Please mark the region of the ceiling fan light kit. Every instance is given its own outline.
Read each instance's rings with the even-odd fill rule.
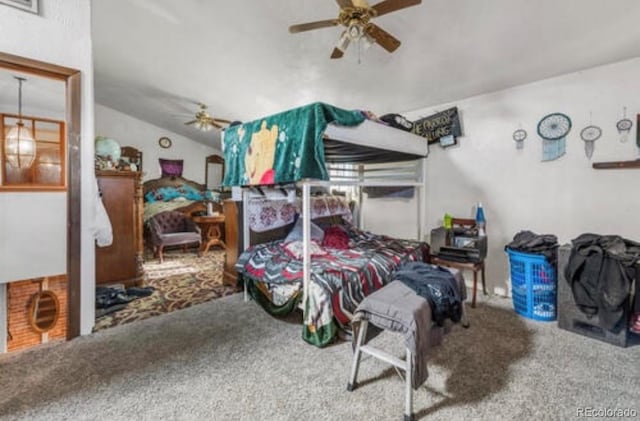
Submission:
[[[370,48],[371,46],[375,44],[375,39],[368,34],[366,34],[359,40],[361,45],[362,49],[366,50]]]
[[[341,36],[336,46],[336,48],[342,51],[342,52],[346,51],[347,48],[351,41],[351,37],[349,36],[348,31],[344,31]]]
[[[203,121],[198,121],[196,124],[196,126],[199,130],[204,131],[209,131],[212,129],[213,125]]]
[[[206,111],[208,107],[203,103],[198,103],[200,110],[196,112],[194,120],[189,121],[184,123],[187,125],[194,125],[198,129],[206,132],[211,130],[215,127],[219,129],[223,129],[223,124],[228,124],[231,122],[225,119],[215,118],[213,117]]]
[[[333,26],[341,25],[347,28],[341,35],[331,55],[332,59],[341,58],[351,41],[358,42],[359,48],[366,49],[376,43],[390,53],[394,52],[401,44],[399,40],[375,24],[371,22],[373,18],[409,7],[420,4],[422,0],[385,0],[373,6],[369,6],[366,0],[335,0],[340,7],[340,12],[337,19],[332,19],[289,26],[290,33],[296,33]]]

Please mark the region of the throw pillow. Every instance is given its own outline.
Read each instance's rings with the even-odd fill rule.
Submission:
[[[172,160],[159,158],[159,162],[161,169],[161,177],[178,177],[182,176],[183,168],[183,160],[181,159]]]
[[[303,241],[302,225],[303,221],[301,215],[297,220],[293,227],[285,239],[286,242],[297,241]],[[317,241],[318,243],[322,243],[324,236],[324,231],[317,225],[313,222],[311,222],[311,239]]]

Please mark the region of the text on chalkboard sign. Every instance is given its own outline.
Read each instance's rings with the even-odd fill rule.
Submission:
[[[429,144],[439,142],[440,138],[451,135],[455,138],[462,135],[461,127],[459,119],[457,107],[451,108],[427,117],[414,121],[413,129],[413,133],[426,138]]]

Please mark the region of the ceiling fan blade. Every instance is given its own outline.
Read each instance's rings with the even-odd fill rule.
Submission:
[[[220,124],[219,124],[215,121],[211,121],[211,124],[215,127],[219,129],[221,129],[224,127]]]
[[[378,26],[374,24],[369,24],[367,30],[368,34],[372,36],[376,41],[379,44],[386,50],[391,53],[395,51],[401,44],[401,42],[390,34]]]
[[[191,121],[183,123],[186,125],[190,125],[194,124],[199,120],[193,120]]]
[[[335,47],[331,55],[331,59],[335,59],[342,58],[344,54],[345,53],[341,50]]]
[[[328,27],[339,25],[339,21],[336,19],[331,19],[327,20],[320,21],[301,24],[293,25],[289,27],[289,33],[297,33],[305,31]]]
[[[378,17],[379,16],[386,14],[405,8],[421,4],[421,0],[385,0],[371,7],[376,11]]]
[[[231,122],[232,121],[224,119],[218,118],[214,118],[213,121],[222,124],[230,124]]]
[[[341,8],[352,7],[353,5],[352,0],[336,0],[336,2],[340,7]]]

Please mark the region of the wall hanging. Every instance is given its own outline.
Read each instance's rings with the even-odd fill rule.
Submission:
[[[581,139],[585,142],[585,153],[588,159],[591,159],[595,148],[595,141],[599,139],[602,135],[602,131],[600,127],[591,124],[591,117],[590,120],[590,124],[581,130],[580,135]]]
[[[571,120],[567,115],[560,113],[552,113],[542,118],[538,124],[537,129],[538,134],[543,140],[543,156],[542,161],[549,161],[557,159],[566,153],[566,135],[570,132],[572,125]]]
[[[440,142],[440,138],[451,135],[455,138],[462,136],[462,130],[457,107],[453,107],[446,110],[417,120],[413,122],[413,127],[412,132],[418,135],[426,138],[429,144]]]
[[[0,4],[11,6],[31,13],[38,14],[39,12],[39,0],[0,0]]]
[[[527,132],[523,129],[519,129],[515,130],[512,135],[513,140],[516,142],[516,148],[519,149],[523,149],[524,143],[524,141],[527,137]]]
[[[626,116],[626,106],[623,109],[623,118],[616,123],[616,127],[620,136],[620,142],[624,143],[628,141],[629,134],[633,124],[632,120],[628,119]]]

